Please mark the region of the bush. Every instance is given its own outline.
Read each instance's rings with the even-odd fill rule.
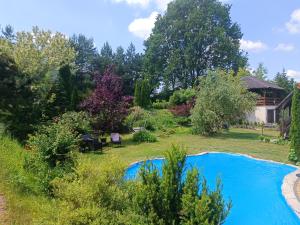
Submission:
[[[151,131],[165,129],[174,128],[176,125],[176,121],[174,117],[170,111],[168,110],[155,110],[151,111],[145,110],[139,107],[132,107],[131,112],[125,121],[126,126],[131,129],[134,127],[143,127]]]
[[[191,116],[193,128],[193,132],[197,134],[210,135],[221,131],[223,124],[231,124],[243,118],[247,113],[253,111],[256,103],[256,94],[248,92],[241,82],[239,78],[233,77],[229,74],[224,73],[220,70],[215,72],[211,72],[200,80],[200,87],[195,106],[192,111],[192,116]]]
[[[294,149],[290,149],[288,157],[288,160],[295,163],[299,162],[299,160],[297,155]]]
[[[47,192],[51,190],[50,183],[55,177],[62,177],[66,173],[72,172],[76,162],[76,153],[79,147],[79,140],[78,133],[73,130],[73,127],[66,123],[56,122],[58,123],[53,123],[47,126],[43,126],[37,131],[35,135],[31,136],[28,143],[34,154],[32,154],[26,159],[24,167],[30,172],[31,172],[37,176],[42,189]]]
[[[190,101],[196,96],[196,91],[194,89],[190,88],[186,89],[182,89],[175,91],[171,97],[170,96],[169,102],[171,106],[180,105],[186,103]]]
[[[187,117],[191,115],[191,110],[194,106],[194,101],[190,101],[186,103],[184,103],[180,105],[173,106],[170,110],[173,114],[174,115],[176,116]]]
[[[170,105],[169,102],[168,102],[165,100],[156,100],[153,104],[152,102],[152,107],[155,109],[165,109],[169,108]]]
[[[81,134],[87,133],[92,130],[91,124],[91,120],[87,113],[82,111],[83,112],[68,112],[64,114],[59,118],[57,118],[60,124],[68,126],[70,128],[74,131]]]
[[[156,142],[157,140],[156,136],[152,134],[148,131],[144,130],[146,131],[141,131],[134,133],[133,137],[133,141],[136,142],[140,143],[145,142]]]
[[[143,127],[147,129],[148,130],[155,130],[155,125],[152,117],[151,116],[150,112],[145,110],[138,106],[132,108],[130,113],[125,120],[125,125],[130,129],[132,129],[134,127]]]
[[[128,207],[131,197],[128,192],[127,185],[124,179],[125,166],[118,160],[113,159],[112,161],[102,163],[96,166],[89,162],[80,163],[76,169],[76,176],[72,176],[68,175],[63,178],[57,178],[52,182],[54,195],[58,201],[59,209],[59,213],[50,219],[51,224],[61,224],[65,225],[84,224],[99,225],[97,224],[114,225],[146,225],[145,219],[137,215]],[[45,219],[36,224],[44,224]]]
[[[291,116],[292,119],[291,124],[290,134],[291,138],[290,148],[291,150],[292,148],[296,155],[298,160],[300,159],[300,91],[297,85],[295,85],[293,93],[292,103]]]
[[[148,224],[203,224],[216,225],[223,224],[231,208],[231,203],[226,204],[221,194],[222,188],[220,181],[217,182],[216,190],[210,192],[204,179],[201,184],[198,169],[193,169],[188,171],[184,180],[183,178],[185,170],[186,153],[175,146],[164,154],[166,159],[162,169],[162,174],[149,162],[145,162],[139,173],[139,178],[138,182],[134,184],[133,192],[132,207],[135,213],[148,219]]]

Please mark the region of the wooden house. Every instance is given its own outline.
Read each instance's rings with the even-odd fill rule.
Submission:
[[[261,80],[255,77],[251,76],[247,76],[242,78],[241,79],[248,90],[257,94],[258,94],[258,97],[255,109],[253,112],[248,114],[246,119],[250,122],[255,123],[264,123],[267,125],[272,125],[279,122],[279,113],[278,106],[286,96],[286,93],[283,88],[280,87],[273,83],[267,81]]]

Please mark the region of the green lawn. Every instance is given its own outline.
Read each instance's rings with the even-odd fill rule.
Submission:
[[[172,144],[182,146],[187,150],[188,154],[194,154],[207,151],[227,152],[248,154],[260,158],[273,160],[287,163],[289,145],[280,145],[269,143],[264,143],[259,140],[259,138],[261,131],[257,130],[241,129],[234,128],[229,131],[213,137],[204,137],[191,134],[188,128],[178,128],[176,133],[169,136],[170,137],[164,136],[159,137],[159,141],[155,143],[148,143],[136,144],[131,141],[132,135],[123,136],[124,141],[122,147],[109,147],[105,148],[103,154],[91,153],[82,155],[83,158],[91,160],[95,165],[103,160],[109,160],[110,157],[116,157],[122,160],[128,164],[138,160],[142,160],[162,156],[165,150],[167,150]],[[265,135],[275,139],[279,133],[273,130],[265,130]]]

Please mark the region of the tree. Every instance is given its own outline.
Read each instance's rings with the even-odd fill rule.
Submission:
[[[295,155],[294,160],[294,161],[299,162],[300,158],[300,93],[299,86],[295,84],[294,88],[292,101],[291,118],[292,116],[290,135],[291,133],[290,155],[293,154]]]
[[[141,92],[142,84],[141,80],[137,80],[135,83],[134,99],[134,103],[136,106],[140,106],[142,103],[142,99]]]
[[[11,42],[13,42],[15,39],[15,35],[13,27],[11,25],[7,25],[4,27],[5,28],[1,30],[2,34],[1,36],[0,34],[0,38],[3,38]]]
[[[254,76],[259,79],[262,80],[266,80],[267,76],[266,78],[266,75],[268,72],[267,68],[265,67],[263,63],[259,63],[258,68],[253,72],[253,76]]]
[[[230,211],[231,203],[226,204],[222,197],[220,182],[217,186],[217,189],[213,192],[208,191],[205,180],[200,184],[199,172],[195,169],[187,171],[187,176],[183,180],[186,158],[186,153],[177,147],[174,147],[165,153],[165,163],[163,164],[162,175],[160,176],[157,168],[148,162],[144,164],[139,174],[140,181],[135,185],[132,204],[133,204],[133,212],[148,219],[148,224],[159,224],[169,225],[192,224],[218,225],[223,224]]]
[[[129,46],[127,49],[125,54],[125,58],[124,73],[122,77],[124,81],[124,86],[125,94],[129,95],[133,95],[134,91],[134,87],[136,80],[140,79],[142,77],[143,57],[141,54],[137,53],[135,47],[131,42]]]
[[[16,37],[15,44],[8,42],[5,43],[4,41],[0,42],[0,46],[6,49],[9,56],[13,58],[16,64],[20,71],[38,80],[42,79],[45,74],[49,71],[56,69],[63,64],[70,64],[74,63],[75,57],[75,51],[71,46],[68,39],[62,34],[57,32],[53,34],[51,31],[47,31],[41,30],[37,27],[33,27],[32,32],[17,32]]]
[[[31,89],[31,80],[25,75],[19,71],[13,59],[11,58],[5,53],[4,53],[1,48],[0,53],[0,97],[0,121],[5,124],[6,131],[9,131],[12,136],[20,140],[24,140],[27,136],[27,134],[32,132],[34,129],[32,124],[35,124],[38,119],[32,104],[34,100],[34,96]]]
[[[225,123],[230,124],[231,122],[235,122],[239,119],[244,117],[246,113],[253,111],[256,103],[256,94],[247,91],[240,81],[240,80],[223,72],[220,71],[216,72],[211,72],[200,80],[200,84],[199,91],[197,95],[196,103],[191,115],[193,130],[196,134],[209,135],[219,132]]]
[[[75,64],[76,65],[78,70],[82,73],[91,73],[93,70],[93,64],[98,53],[96,47],[95,47],[93,38],[88,38],[82,34],[76,35],[74,34],[70,39],[71,46],[73,47],[76,53]]]
[[[136,106],[141,106],[139,107],[145,108],[149,107],[151,103],[150,96],[150,88],[149,81],[146,79],[142,80],[137,80],[135,86],[135,96],[134,102]]]
[[[122,81],[120,77],[114,74],[113,67],[111,66],[106,69],[106,70],[102,77],[96,77],[96,87],[92,94],[80,105],[85,109],[97,120],[95,125],[97,129],[101,129],[107,131],[115,131],[121,128],[123,121],[127,115],[129,106],[129,99],[123,96],[122,91]]]
[[[149,107],[151,103],[150,94],[151,92],[149,82],[147,79],[144,79],[142,82],[141,91],[141,95],[142,99],[141,103],[141,107],[146,108],[148,108]]]
[[[227,4],[223,4],[216,0],[177,0],[170,3],[165,14],[158,16],[151,36],[146,40],[145,45],[146,49],[144,62],[146,74],[150,75],[150,80],[151,86],[158,87],[161,81],[172,90],[178,87],[189,88],[197,81],[197,77],[206,74],[209,69],[222,68],[225,70],[233,70],[237,73],[238,69],[246,65],[247,60],[244,54],[240,49],[240,40],[242,36],[239,25],[231,21],[230,12],[230,6]]]
[[[289,93],[293,91],[293,89],[295,82],[293,78],[289,79],[289,77],[288,77],[286,72],[284,68],[283,71],[281,73],[277,73],[274,79],[274,81],[276,84],[284,89],[286,93]]]

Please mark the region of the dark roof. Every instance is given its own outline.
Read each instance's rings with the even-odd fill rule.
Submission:
[[[267,81],[261,80],[255,77],[251,76],[246,76],[241,78],[241,79],[245,84],[247,89],[271,89],[284,90],[284,89],[275,84],[272,83]]]

